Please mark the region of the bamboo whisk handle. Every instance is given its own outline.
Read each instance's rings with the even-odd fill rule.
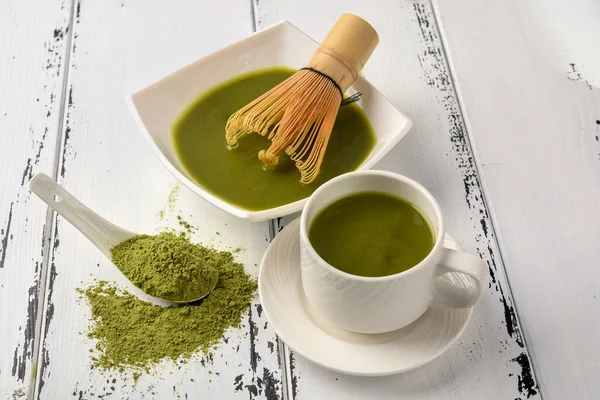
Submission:
[[[350,85],[354,83],[379,41],[378,35],[372,26],[363,19],[353,14],[343,14],[329,32],[319,48],[314,54],[307,66],[319,70],[334,79],[340,86],[343,91],[347,90]]]

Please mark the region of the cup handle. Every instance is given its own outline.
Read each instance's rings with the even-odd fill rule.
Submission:
[[[477,256],[463,252],[445,248],[441,259],[437,265],[434,274],[436,281],[435,294],[431,305],[435,307],[451,308],[455,309],[472,307],[479,299],[487,287],[489,276],[489,272],[487,264]],[[439,279],[441,276],[451,272],[455,272],[467,275],[472,278],[475,284],[475,288],[471,289],[458,286],[446,280]]]

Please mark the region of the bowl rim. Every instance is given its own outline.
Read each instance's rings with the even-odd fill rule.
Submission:
[[[150,146],[153,152],[170,173],[188,188],[212,205],[240,219],[253,222],[258,222],[280,217],[301,211],[310,197],[303,198],[294,202],[263,210],[255,211],[246,210],[227,202],[216,196],[183,174],[171,163],[160,149],[152,136],[147,129],[135,103],[134,97],[167,79],[192,67],[198,62],[204,59],[217,56],[228,51],[253,37],[263,35],[281,26],[289,26],[318,46],[319,43],[303,31],[287,20],[281,20],[261,30],[253,32],[230,44],[200,57],[181,67],[177,68],[148,84],[125,95],[125,102],[134,119],[137,126]],[[371,153],[355,171],[368,170],[384,157],[405,135],[412,128],[412,121],[403,113],[391,104],[387,98],[361,74],[358,79],[363,81],[393,110],[405,120],[404,126],[400,126],[385,145],[375,153]]]

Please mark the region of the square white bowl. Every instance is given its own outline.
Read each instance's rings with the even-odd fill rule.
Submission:
[[[178,70],[154,83],[127,96],[126,100],[135,120],[144,136],[159,159],[173,175],[194,192],[213,205],[241,219],[252,221],[260,221],[283,216],[299,211],[304,207],[307,198],[273,208],[260,211],[249,211],[231,204],[215,196],[196,183],[179,162],[171,139],[171,127],[177,118],[187,105],[212,86],[242,73],[272,66],[303,67],[308,61],[319,44],[287,21],[282,21],[218,51],[204,57]],[[385,155],[408,131],[412,125],[410,120],[392,106],[380,92],[361,76],[350,89],[349,93],[359,92],[363,94],[359,103],[369,120],[376,134],[377,142],[373,150],[358,170],[369,169]]]

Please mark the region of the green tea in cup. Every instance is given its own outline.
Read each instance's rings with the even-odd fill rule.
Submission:
[[[489,269],[486,263],[477,256],[457,250],[445,247],[446,230],[442,210],[433,196],[421,185],[410,178],[387,171],[366,170],[348,173],[329,180],[311,195],[301,214],[299,234],[300,271],[303,290],[308,303],[317,314],[341,329],[363,333],[384,333],[405,327],[419,318],[431,306],[455,309],[472,307],[488,288]],[[460,280],[438,279],[448,273],[467,276],[474,286],[467,289]]]
[[[426,218],[409,202],[401,198],[381,192],[361,192],[337,200],[320,211],[315,217],[308,231],[308,237],[313,247],[320,257],[333,267],[350,274],[368,277],[379,277],[393,275],[407,270],[419,264],[432,250],[435,242],[435,236]]]

